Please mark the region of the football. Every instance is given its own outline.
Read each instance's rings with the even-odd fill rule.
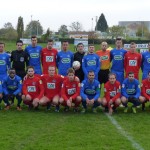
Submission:
[[[75,70],[79,69],[81,65],[79,61],[74,61],[72,65],[72,66]]]

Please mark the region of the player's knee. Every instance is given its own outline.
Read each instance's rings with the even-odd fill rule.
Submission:
[[[61,97],[59,101],[61,104],[64,103],[64,99],[62,98]]]
[[[122,98],[121,96],[121,101],[122,103],[126,103],[127,102],[127,98],[123,96]]]
[[[146,101],[145,97],[141,96],[140,95],[139,99],[141,103],[145,102]]]
[[[76,100],[77,102],[81,102],[82,98],[79,96],[77,96]]]
[[[107,101],[106,98],[103,98],[101,103],[102,103],[103,106],[106,106],[107,105]]]
[[[120,98],[118,99],[114,102],[118,105],[122,104],[121,103],[121,99]]]

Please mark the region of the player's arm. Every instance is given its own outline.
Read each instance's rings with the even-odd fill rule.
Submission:
[[[3,91],[4,94],[6,95],[10,94],[9,93],[7,89],[6,77],[3,81],[2,85]]]
[[[84,75],[87,75],[88,73],[86,69],[86,59],[87,58],[83,57],[82,62],[82,69],[84,73]]]
[[[95,102],[100,96],[100,83],[98,81],[96,88],[96,94],[93,99],[94,99]]]
[[[134,96],[135,98],[139,98],[141,94],[139,81],[137,81],[136,84],[136,95]]]
[[[84,81],[81,83],[80,94],[82,98],[82,100],[86,101],[87,97],[88,98],[86,94],[84,93],[85,89],[85,85]]]
[[[110,88],[106,85],[108,84],[104,84],[104,96],[108,102],[109,100],[110,102],[110,94],[108,88]]]
[[[142,64],[141,65],[142,61],[142,56],[143,55],[139,54],[139,59],[138,64],[139,70],[140,68]]]
[[[127,52],[124,57],[124,68],[125,72],[127,70],[126,66],[127,68]]]
[[[40,92],[37,98],[40,99],[43,97],[44,93],[44,87],[41,79],[38,80],[38,84],[40,91]],[[38,91],[37,90],[37,92],[38,92]]]
[[[100,69],[100,57],[98,55],[96,62],[97,61],[96,65],[96,69],[95,72],[97,76]]]
[[[14,91],[14,93],[12,94],[16,95],[20,93],[21,93],[22,89],[22,81],[20,77],[16,80],[18,80],[18,89]]]
[[[28,94],[26,82],[27,82],[27,79],[23,81],[22,91],[23,95],[27,95]]]
[[[122,96],[126,96],[124,97],[129,98],[129,96],[126,92],[126,81],[124,80],[122,84],[121,92]]]
[[[65,101],[68,100],[66,93],[66,82],[64,81],[62,85],[61,92],[61,96]]]

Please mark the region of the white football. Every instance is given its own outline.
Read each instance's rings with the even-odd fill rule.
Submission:
[[[74,69],[79,69],[81,65],[79,61],[74,61],[72,65]]]

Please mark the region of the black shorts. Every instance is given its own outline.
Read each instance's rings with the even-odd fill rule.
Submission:
[[[105,69],[107,70],[100,70],[98,74],[98,79],[100,83],[100,84],[105,83],[108,81],[108,76],[110,72],[109,69]]]

